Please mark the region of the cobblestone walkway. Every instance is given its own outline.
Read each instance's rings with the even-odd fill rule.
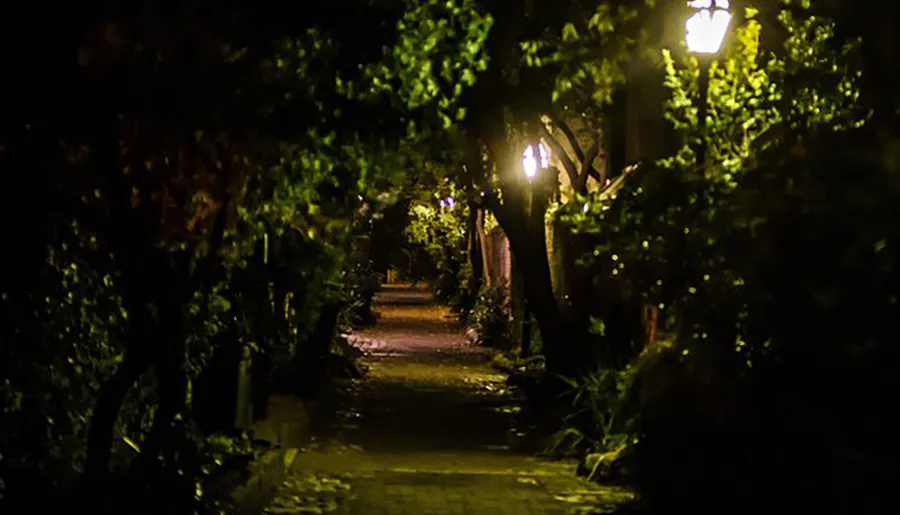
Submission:
[[[271,513],[326,513],[378,515],[481,514],[487,515],[526,514],[608,513],[630,496],[622,490],[594,485],[574,476],[574,463],[541,461],[520,446],[520,434],[512,425],[515,401],[505,387],[504,377],[489,366],[490,355],[483,349],[470,346],[444,309],[434,304],[426,291],[390,286],[378,297],[379,324],[354,338],[353,344],[364,351],[370,371],[364,379],[346,384],[337,401],[336,417],[319,427],[315,443],[298,454],[278,499],[267,511]]]

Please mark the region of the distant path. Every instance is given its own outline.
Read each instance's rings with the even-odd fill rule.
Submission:
[[[600,487],[575,477],[573,463],[545,462],[518,450],[511,420],[516,407],[504,383],[505,377],[489,367],[490,352],[469,345],[445,308],[435,304],[428,291],[407,286],[387,286],[375,301],[381,317],[377,326],[354,337],[354,345],[366,352],[370,372],[364,379],[346,384],[337,401],[337,416],[319,429],[317,441],[294,459],[291,477],[269,513],[334,513],[368,515],[482,514],[487,515],[528,514],[606,513],[627,494],[616,489]]]

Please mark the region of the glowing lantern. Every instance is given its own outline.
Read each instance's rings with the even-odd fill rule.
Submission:
[[[533,146],[529,145],[523,153],[523,169],[527,179],[530,181],[535,177],[540,166],[541,171],[549,167],[549,154],[543,144],[538,144],[538,156],[536,158]]]
[[[692,0],[687,5],[698,10],[686,21],[686,41],[688,49],[692,52],[703,54],[716,54],[720,49],[732,17],[728,10],[729,0]]]

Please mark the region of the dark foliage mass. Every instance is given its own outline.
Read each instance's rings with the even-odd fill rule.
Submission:
[[[412,164],[431,125],[441,127],[460,91],[446,91],[446,82],[470,70],[478,58],[481,20],[457,9],[455,20],[474,31],[445,30],[430,49],[412,43],[455,14],[452,5],[435,9],[434,2],[331,2],[310,7],[293,2],[145,2],[62,6],[51,13],[35,3],[3,24],[5,74],[11,87],[3,98],[0,166],[8,180],[2,191],[4,251],[9,257],[0,288],[4,320],[0,335],[0,372],[4,409],[0,419],[0,498],[7,512],[52,510],[44,502],[102,512],[184,513],[221,509],[220,476],[258,451],[238,430],[265,416],[271,376],[282,366],[297,371],[288,390],[311,389],[330,362],[331,342],[337,330],[374,321],[370,306],[378,281],[368,262],[371,218],[390,202],[399,175]],[[449,54],[443,79],[421,68],[440,52]],[[251,376],[252,391],[238,391],[238,369]]]

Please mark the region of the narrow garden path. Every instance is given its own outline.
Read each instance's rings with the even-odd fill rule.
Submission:
[[[443,307],[436,305],[425,290],[390,285],[377,297],[378,326],[354,336],[353,344],[364,352],[369,372],[363,379],[345,383],[335,401],[335,417],[318,427],[313,445],[298,452],[278,499],[266,511],[270,513],[326,513],[379,515],[480,514],[502,515],[509,514],[608,513],[629,496],[625,491],[592,484],[574,476],[574,463],[541,461],[525,450],[512,423],[517,403],[504,384],[505,376],[491,369],[489,351],[468,345],[460,329]]]

